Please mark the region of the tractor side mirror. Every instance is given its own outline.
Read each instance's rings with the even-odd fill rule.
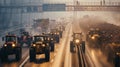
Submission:
[[[5,40],[3,36],[2,39],[3,42]]]

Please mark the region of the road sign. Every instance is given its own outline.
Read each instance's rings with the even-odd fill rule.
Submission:
[[[66,5],[64,4],[43,4],[42,6],[42,10],[45,11],[65,11],[66,9]]]

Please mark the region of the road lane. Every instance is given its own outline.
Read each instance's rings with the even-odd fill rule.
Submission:
[[[88,42],[87,44],[86,39],[85,32],[80,28],[79,23],[80,22],[74,22],[73,27],[73,32],[79,33],[82,32],[83,34],[83,40],[85,40],[86,46],[85,44],[86,47],[85,52],[86,50],[84,57],[85,55],[85,60],[87,60],[87,62],[86,62],[88,67],[113,67],[113,65],[109,63],[106,59],[106,58],[102,53],[100,50],[92,49],[88,47]],[[72,58],[72,66],[74,67],[79,67],[78,64],[79,61],[77,60],[78,58],[77,57],[77,53],[78,52],[72,54],[72,56],[73,60]],[[76,49],[76,51],[77,51],[77,50]],[[75,58],[75,56],[76,56],[76,57]],[[78,66],[76,66],[76,65],[77,65]]]
[[[107,59],[106,58],[101,52],[100,50],[94,49],[90,49],[87,45],[86,47],[86,51],[87,49],[86,54],[86,55],[88,59],[89,64],[93,67],[114,67],[112,64],[108,63]]]
[[[63,59],[62,55],[63,57],[63,52],[65,51],[63,51],[66,44],[66,40],[68,36],[69,32],[71,26],[68,24],[66,28],[66,30],[63,34],[63,38],[61,40],[59,44],[55,44],[56,48],[55,46],[55,51],[50,53],[50,62],[45,62],[44,59],[42,59],[36,60],[39,62],[29,62],[29,59],[27,62],[24,66],[25,67],[60,67],[62,62],[60,61]],[[39,58],[44,58],[44,55],[38,55]]]
[[[72,59],[71,57],[72,61],[71,59],[72,63],[71,67],[79,67],[79,63],[78,52],[77,47],[75,47],[76,49],[75,53],[72,53]]]
[[[50,62],[45,62],[45,61],[44,57],[45,58],[44,54],[40,55],[38,55],[36,56],[37,60],[34,62],[30,62],[28,57],[28,61],[24,64],[24,67],[42,67],[40,66],[44,67],[48,67],[52,65],[51,64],[54,60],[55,55],[56,57],[56,51],[57,53],[59,46],[60,48],[60,44],[54,44],[56,45],[55,50],[55,51],[50,53]]]
[[[56,58],[55,56],[55,60],[53,64],[52,63],[52,67],[64,67],[65,62],[64,58],[65,59],[66,50],[65,50],[67,45],[69,44],[66,44],[70,41],[68,41],[71,31],[70,32],[71,28],[71,23],[69,23],[66,28],[66,33],[64,34],[64,38],[60,48],[59,49],[59,53],[58,51]]]
[[[109,63],[106,59],[106,58],[103,54],[99,49],[90,48],[88,45],[87,41],[86,40],[86,31],[82,30],[80,27],[80,25],[79,28],[79,29],[83,34],[84,35],[83,39],[84,39],[86,44],[85,47],[86,47],[85,52],[86,50],[85,55],[87,62],[88,67],[113,67],[113,65]],[[78,23],[75,25],[79,25],[79,24],[79,21]]]
[[[72,63],[71,59],[70,46],[70,42],[72,38],[71,35],[72,37],[72,26],[70,29],[70,33],[69,34],[68,39],[65,50],[66,52],[65,54],[65,58],[64,63],[65,61],[64,66],[65,67],[72,67],[71,63]]]

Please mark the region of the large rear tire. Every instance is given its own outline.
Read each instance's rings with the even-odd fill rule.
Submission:
[[[56,42],[59,43],[60,39],[58,35],[56,38]]]
[[[50,51],[48,50],[46,50],[45,54],[45,58],[48,63],[50,60]]]
[[[22,53],[20,52],[22,52],[21,49],[22,48],[16,48],[16,60],[19,61],[22,57]]]
[[[115,55],[115,59],[114,66],[116,67],[120,67],[120,56],[116,54]]]
[[[6,62],[8,58],[8,56],[6,52],[5,52],[3,48],[1,48],[1,62]]]
[[[30,62],[33,62],[34,61],[36,57],[35,50],[32,48],[30,48],[29,57],[30,55]]]
[[[54,52],[55,47],[54,43],[51,43],[51,51]]]

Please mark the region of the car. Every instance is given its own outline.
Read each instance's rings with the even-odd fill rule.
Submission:
[[[32,36],[30,36],[29,32],[24,31],[23,33],[22,31],[22,34],[19,38],[19,42],[21,45],[22,46],[24,45],[22,44],[27,44],[28,48],[31,44],[32,38]]]
[[[45,60],[48,61],[50,60],[50,45],[48,41],[48,36],[44,35],[36,35],[33,37],[33,41],[31,46],[30,49],[29,53],[30,57],[30,62],[34,61],[36,58],[37,53],[38,55],[41,54],[45,54]]]
[[[78,46],[79,47],[80,46],[81,47],[83,52],[85,53],[85,41],[82,40],[83,35],[81,34],[83,33],[73,33],[72,38],[73,36],[73,40],[71,41],[70,42],[70,51],[71,53],[75,52],[75,47]]]
[[[8,55],[16,54],[15,55],[16,59],[18,62],[21,58],[22,56],[22,52],[21,54],[22,50],[19,43],[18,44],[18,39],[16,35],[7,35],[1,39],[4,41],[5,41],[5,42],[1,48],[1,53],[0,51],[1,55],[1,61],[6,61],[8,59]]]

